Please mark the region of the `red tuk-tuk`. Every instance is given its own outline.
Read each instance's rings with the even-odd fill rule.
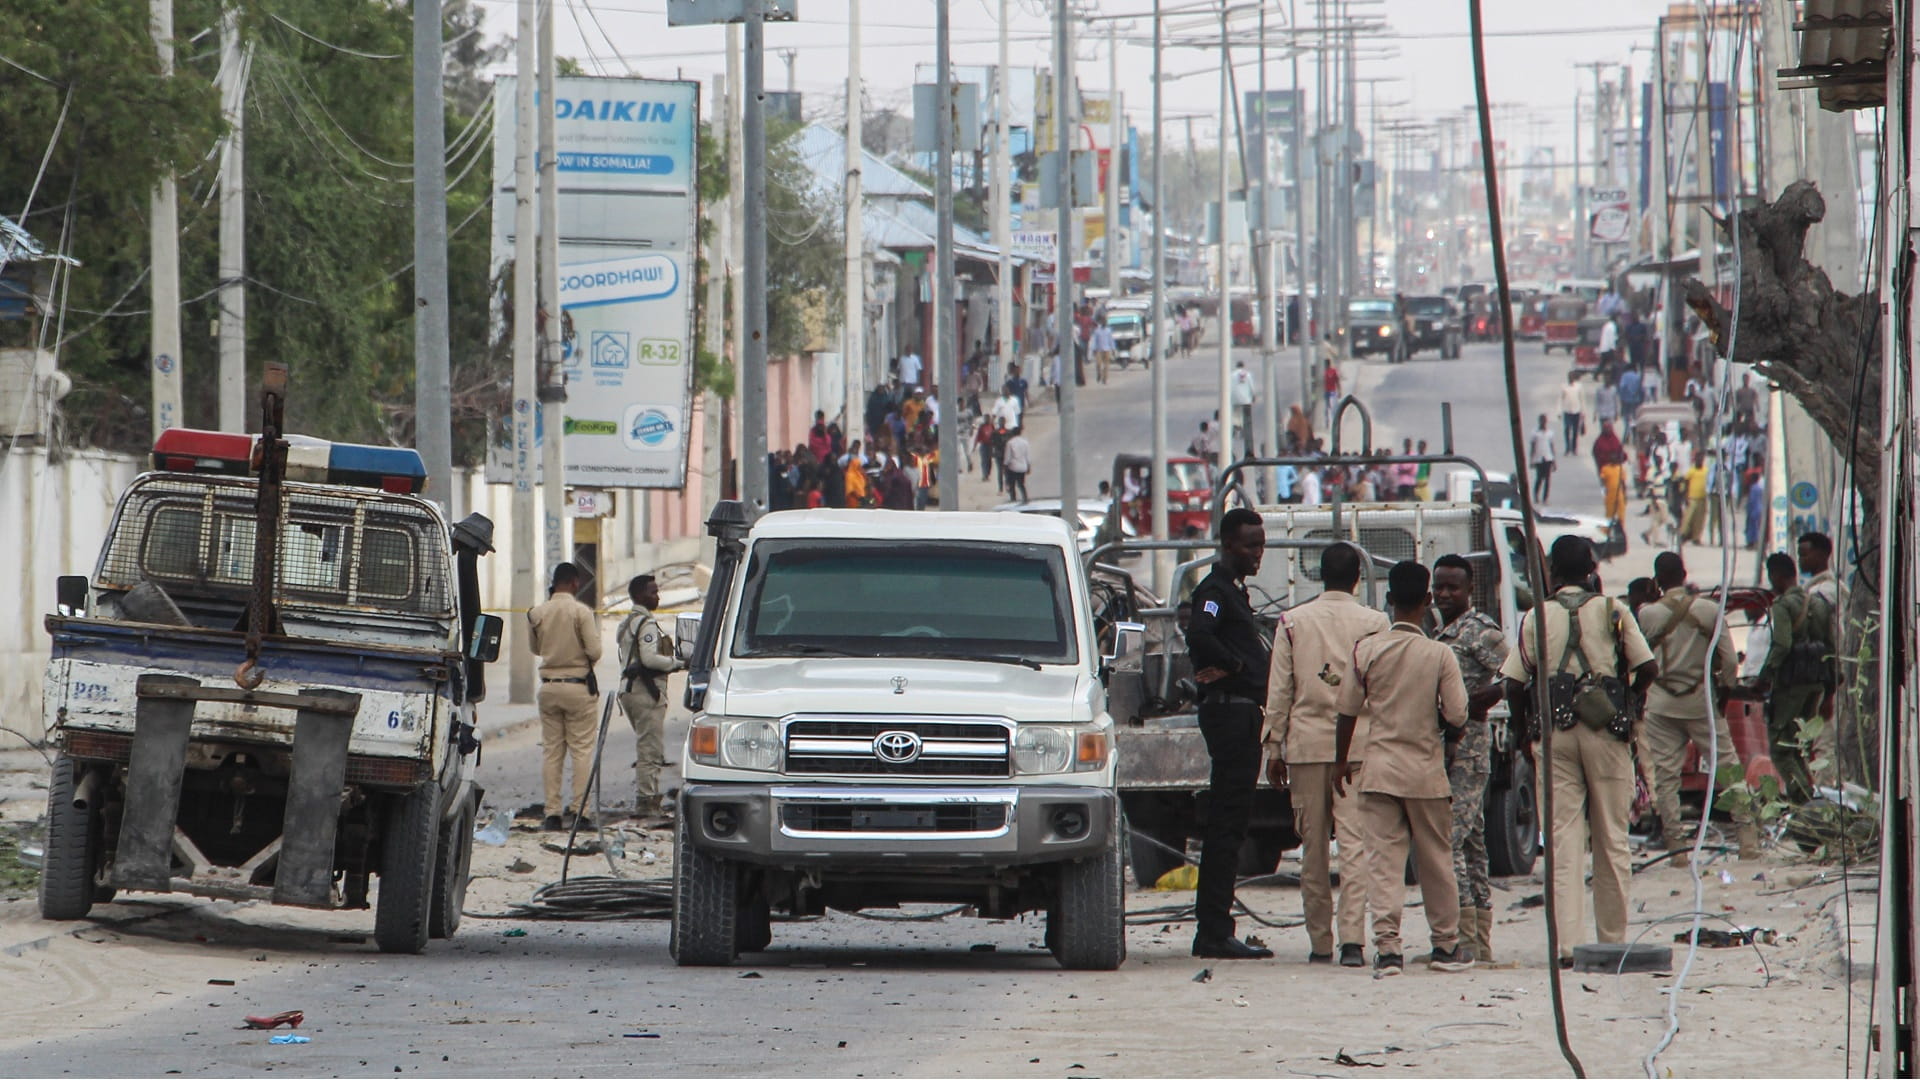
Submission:
[[[1213,492],[1212,466],[1207,462],[1191,455],[1169,456],[1167,463],[1168,526],[1170,539],[1204,537],[1211,534],[1210,504]],[[1147,481],[1152,465],[1151,458],[1143,455],[1124,454],[1115,456],[1113,472],[1114,491],[1125,516],[1140,536],[1151,536],[1152,522],[1151,486]]]
[[[1543,351],[1549,353],[1556,348],[1562,348],[1571,353],[1575,352],[1580,340],[1580,325],[1587,312],[1587,305],[1585,301],[1573,296],[1559,295],[1550,298],[1546,304],[1543,323]]]
[[[1247,346],[1257,343],[1260,338],[1260,330],[1254,319],[1254,306],[1250,299],[1245,297],[1236,296],[1231,299],[1230,314],[1232,343],[1237,346]]]
[[[1545,336],[1546,310],[1550,297],[1540,292],[1528,296],[1521,305],[1518,318],[1517,335],[1522,340],[1539,340]]]

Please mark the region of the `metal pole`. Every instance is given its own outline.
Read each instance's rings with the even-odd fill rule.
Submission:
[[[450,514],[455,512],[451,438],[450,340],[448,294],[448,262],[441,8],[437,0],[415,0],[414,21],[414,256],[416,381],[415,392],[415,441],[429,476],[425,493]]]
[[[1306,216],[1303,195],[1305,100],[1300,78],[1299,47],[1294,47],[1291,57],[1291,74],[1295,97],[1292,137],[1293,204],[1295,213],[1295,256],[1300,272],[1298,286],[1300,298],[1298,331],[1300,394],[1301,410],[1311,419],[1315,401],[1311,339],[1315,323],[1309,310],[1306,282]],[[1289,26],[1298,27],[1297,4],[1289,0]],[[1321,317],[1326,320],[1327,314],[1323,310]]]
[[[936,236],[934,385],[946,397],[945,413],[937,429],[938,447],[937,480],[942,510],[960,510],[959,384],[955,311],[956,290],[953,244],[954,229],[953,182],[954,102],[950,52],[950,0],[936,0],[936,54],[938,107],[936,111]]]
[[[1165,220],[1167,201],[1163,183],[1164,152],[1162,66],[1164,25],[1160,0],[1154,0],[1152,126],[1154,143],[1152,160],[1153,220],[1153,264],[1151,268],[1152,300],[1150,370],[1152,386],[1152,475],[1148,484],[1151,501],[1151,532],[1154,540],[1168,540],[1169,514],[1166,479],[1168,474],[1167,391],[1165,256]],[[1165,595],[1171,560],[1157,556],[1154,563],[1155,593]]]
[[[1055,37],[1056,57],[1055,133],[1060,166],[1057,180],[1058,216],[1055,275],[1056,317],[1061,376],[1057,388],[1059,406],[1060,494],[1062,511],[1077,507],[1077,458],[1075,444],[1075,327],[1073,317],[1073,226],[1074,208],[1072,150],[1075,125],[1072,105],[1077,96],[1074,86],[1070,4],[1061,0],[1056,5]]]
[[[863,426],[865,323],[865,288],[863,210],[863,108],[861,74],[860,0],[848,0],[849,33],[846,114],[844,301],[842,343],[843,365],[843,433],[848,444],[865,434]]]
[[[1343,70],[1345,85],[1344,109],[1346,117],[1342,141],[1345,164],[1341,184],[1337,187],[1342,193],[1342,242],[1343,277],[1349,295],[1371,295],[1373,291],[1373,275],[1370,269],[1363,279],[1359,273],[1356,186],[1354,182],[1355,162],[1353,141],[1358,129],[1357,98],[1357,55],[1350,11],[1344,4],[1340,13],[1347,44]]]
[[[1122,117],[1121,93],[1118,82],[1117,45],[1117,22],[1108,21],[1109,77],[1109,148],[1104,207],[1104,230],[1105,270],[1109,294],[1112,299],[1119,299],[1122,293],[1119,277],[1120,262],[1119,243],[1119,208],[1121,143],[1124,127]]]
[[[726,261],[731,228],[727,220],[731,202],[724,198],[716,201],[717,205],[702,207],[702,212],[711,214],[717,223],[706,243],[707,269],[703,310],[703,336],[705,347],[719,357],[725,355],[726,293]],[[703,444],[700,498],[709,503],[722,497],[727,457],[725,413],[729,404],[710,390],[702,398],[703,420]],[[713,77],[713,123],[720,129],[729,108],[724,72]],[[702,539],[701,556],[710,566],[717,539],[707,536]],[[633,492],[637,504],[645,497]]]
[[[744,37],[744,71],[742,165],[746,183],[744,226],[744,279],[745,327],[740,386],[742,494],[752,517],[768,510],[769,484],[769,438],[766,393],[767,372],[766,205],[764,90],[764,0],[748,0]]]
[[[1259,379],[1259,440],[1264,454],[1279,454],[1277,400],[1277,325],[1280,319],[1274,256],[1272,223],[1269,219],[1271,198],[1270,167],[1271,155],[1266,36],[1266,5],[1259,9],[1258,78],[1259,108],[1259,137],[1257,154],[1259,247],[1258,258],[1261,292],[1258,315],[1261,337],[1261,369]],[[1278,472],[1277,468],[1270,473],[1268,492],[1276,491]]]
[[[247,66],[252,51],[241,49],[237,8],[229,7],[222,12],[220,35],[223,109],[229,124],[229,133],[222,145],[219,175],[219,276],[220,282],[218,331],[219,353],[218,423],[220,430],[234,432],[245,431],[246,331],[245,285],[244,118]]]
[[[1591,258],[1589,248],[1588,211],[1581,155],[1581,89],[1576,87],[1573,115],[1573,176],[1576,223],[1574,239],[1577,265],[1584,276],[1591,271]]]
[[[1013,267],[1011,253],[1011,196],[1009,172],[1011,168],[1009,50],[1009,0],[999,0],[998,58],[995,89],[996,109],[993,157],[994,243],[998,253],[998,274],[996,283],[997,319],[997,354],[1001,374],[1015,358]],[[999,381],[989,378],[989,393]]]
[[[1663,264],[1670,264],[1673,258],[1672,215],[1669,203],[1672,181],[1668,143],[1668,101],[1666,41],[1666,20],[1661,18],[1656,25],[1654,102],[1648,122],[1652,125],[1652,149],[1655,159],[1650,165],[1650,176],[1656,180],[1650,186],[1649,198],[1655,217],[1657,238],[1656,249]],[[1660,281],[1661,313],[1654,326],[1655,362],[1662,374],[1661,397],[1651,400],[1665,400],[1669,329],[1674,317],[1674,295],[1672,273],[1663,270]]]
[[[744,498],[743,479],[751,470],[744,460],[742,427],[745,372],[747,312],[744,277],[745,257],[746,183],[744,168],[743,99],[745,93],[743,71],[743,27],[739,24],[727,25],[727,45],[729,210],[728,276],[731,284],[731,362],[734,367],[736,393],[726,420],[730,430],[725,450],[731,462],[730,494],[736,498]]]
[[[1235,459],[1233,440],[1235,424],[1231,394],[1232,374],[1232,341],[1231,280],[1229,258],[1229,146],[1233,113],[1230,93],[1231,65],[1227,10],[1223,4],[1221,15],[1221,59],[1219,96],[1218,171],[1218,277],[1219,303],[1216,322],[1219,339],[1219,404],[1215,429],[1217,462],[1223,468]]]
[[[539,115],[539,184],[537,214],[539,220],[538,287],[540,309],[544,314],[544,334],[540,342],[539,402],[542,413],[542,544],[545,567],[550,568],[571,557],[566,544],[566,488],[564,454],[564,404],[567,399],[563,361],[564,316],[559,295],[559,247],[555,68],[553,16],[554,2],[541,3],[538,37],[539,61],[538,111]],[[590,606],[597,606],[593,597],[586,598]]]
[[[515,84],[515,185],[513,315],[513,463],[511,608],[525,612],[536,603],[536,510],[534,471],[534,417],[536,386],[535,206],[536,186],[534,167],[536,54],[536,0],[519,0]],[[527,634],[518,632],[510,660],[510,702],[531,703],[534,699],[534,665]],[[524,622],[516,618],[515,625],[524,628]]]
[[[150,347],[152,405],[151,413],[152,429],[154,434],[183,424],[177,203],[176,182],[172,172],[161,175],[150,201],[150,240],[152,260]],[[150,31],[159,59],[162,77],[170,79],[174,70],[172,0],[150,0]]]

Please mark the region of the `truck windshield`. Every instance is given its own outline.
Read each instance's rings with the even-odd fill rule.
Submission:
[[[1038,545],[972,543],[784,540],[766,540],[754,545],[732,655],[746,657],[836,654],[846,655],[961,658],[1018,655],[1040,663],[1069,664],[1078,660],[1066,565],[1059,549]]]

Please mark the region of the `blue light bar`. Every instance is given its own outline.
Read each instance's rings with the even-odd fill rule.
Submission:
[[[427,478],[423,460],[414,449],[337,443],[332,445],[329,458],[329,481],[338,484],[372,487],[396,494],[417,494],[423,490]]]

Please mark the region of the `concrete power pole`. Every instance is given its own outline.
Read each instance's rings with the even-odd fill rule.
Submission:
[[[220,281],[218,333],[219,355],[218,424],[221,431],[240,432],[245,431],[246,335],[245,283],[244,107],[251,50],[241,48],[237,8],[229,7],[222,12],[220,36],[223,110],[230,126],[229,135],[222,145],[219,173],[219,277]]]
[[[557,142],[553,2],[542,3],[538,36],[539,60],[539,196],[539,309],[544,312],[544,335],[540,342],[539,400],[542,416],[542,544],[544,563],[548,570],[570,557],[566,543],[566,489],[564,455],[564,404],[567,398],[563,357],[565,321],[559,294],[559,233],[557,203]],[[587,597],[588,606],[597,607],[597,597]]]
[[[1310,313],[1306,283],[1307,251],[1306,214],[1304,203],[1304,129],[1306,121],[1305,100],[1300,74],[1298,44],[1291,51],[1291,78],[1295,94],[1291,138],[1292,186],[1295,221],[1295,242],[1296,264],[1299,270],[1298,292],[1300,296],[1298,341],[1299,353],[1300,402],[1303,412],[1310,418],[1314,413],[1315,392],[1313,371],[1311,333],[1314,324]],[[1297,7],[1289,0],[1289,26],[1298,28]],[[1329,320],[1329,314],[1323,311],[1320,319]]]
[[[994,203],[993,238],[998,254],[998,271],[996,287],[998,377],[1004,378],[1007,364],[1015,361],[1013,270],[1011,251],[1010,131],[1009,22],[1009,0],[999,0],[999,24],[995,95],[996,104],[992,196]],[[999,378],[989,378],[989,391],[999,384]]]
[[[1150,352],[1152,392],[1152,476],[1148,485],[1151,499],[1151,532],[1154,540],[1167,540],[1169,529],[1169,509],[1166,486],[1168,453],[1166,352],[1165,223],[1167,200],[1164,187],[1163,68],[1164,23],[1160,0],[1154,0],[1153,23],[1152,161],[1153,225],[1151,280],[1152,309],[1149,321],[1151,340]],[[1163,553],[1156,553],[1153,578],[1157,595],[1165,595],[1171,562]]]
[[[1075,328],[1073,316],[1073,223],[1074,209],[1072,152],[1075,129],[1073,103],[1078,96],[1074,85],[1071,4],[1062,0],[1056,4],[1055,41],[1056,57],[1055,98],[1055,131],[1059,166],[1057,179],[1058,227],[1055,263],[1056,315],[1061,376],[1057,391],[1059,400],[1060,492],[1062,513],[1078,506],[1075,398]]]
[[[849,39],[846,114],[844,297],[843,360],[843,433],[848,443],[864,434],[862,405],[865,387],[865,284],[862,181],[863,159],[863,106],[860,67],[860,0],[848,0]]]
[[[765,34],[764,0],[746,0],[747,14],[744,30],[744,80],[742,130],[742,167],[745,178],[744,253],[745,348],[742,358],[740,389],[742,492],[752,518],[769,510],[767,386],[766,199],[764,89]]]
[[[749,469],[743,459],[744,436],[741,429],[745,375],[747,309],[744,283],[746,182],[744,168],[743,103],[744,85],[742,52],[743,30],[739,23],[727,25],[727,111],[726,120],[729,184],[728,189],[728,277],[731,284],[731,360],[735,373],[735,394],[730,412],[731,430],[726,451],[733,463],[733,497],[744,498],[743,484]],[[764,460],[756,464],[764,472]]]
[[[1118,79],[1117,48],[1117,23],[1109,20],[1107,40],[1109,59],[1109,151],[1104,204],[1104,231],[1105,271],[1110,298],[1119,299],[1122,293],[1119,277],[1120,263],[1119,240],[1119,208],[1121,145],[1124,128]]]
[[[1223,470],[1236,457],[1233,445],[1235,419],[1231,395],[1232,373],[1232,325],[1229,253],[1229,144],[1232,137],[1230,126],[1233,115],[1230,86],[1232,60],[1228,35],[1228,17],[1224,6],[1221,15],[1221,39],[1218,152],[1218,302],[1217,323],[1219,359],[1219,394],[1218,417],[1215,427],[1217,461]]]
[[[534,168],[536,52],[536,0],[519,0],[516,52],[514,274],[513,285],[513,463],[511,608],[522,613],[536,604],[536,515],[534,473],[534,415],[536,388],[535,212],[536,181]],[[534,701],[534,662],[522,619],[514,619],[516,645],[510,655],[510,701],[519,705]]]
[[[451,434],[450,339],[448,299],[448,266],[441,8],[438,0],[415,0],[413,55],[414,99],[414,138],[415,378],[415,441],[429,476],[426,491],[450,515],[457,511],[453,485]]]
[[[951,511],[960,509],[959,381],[955,316],[956,291],[953,247],[954,227],[953,185],[954,103],[951,56],[950,0],[935,0],[937,88],[936,126],[936,270],[933,294],[935,303],[934,383],[944,397],[946,414],[938,426],[938,457],[937,476],[941,509]]]
[[[1272,159],[1267,75],[1266,8],[1263,4],[1258,15],[1258,60],[1259,132],[1258,151],[1254,158],[1258,181],[1258,263],[1260,292],[1258,317],[1261,339],[1261,368],[1259,378],[1259,440],[1262,452],[1269,455],[1277,454],[1280,447],[1278,436],[1276,356],[1279,307],[1276,297],[1276,277],[1285,267],[1275,265],[1272,223],[1269,218],[1271,207],[1270,163]],[[1268,492],[1278,491],[1276,486],[1268,486]]]
[[[152,405],[151,414],[153,434],[182,425],[180,305],[176,182],[171,172],[162,175],[151,197],[150,238],[152,263],[150,343]],[[172,78],[174,64],[172,0],[150,0],[150,29],[164,78]]]
[[[714,217],[716,224],[706,245],[707,274],[703,310],[704,324],[703,337],[706,347],[717,356],[725,354],[726,294],[726,255],[731,229],[728,220],[729,200],[721,199],[713,206],[702,209]],[[702,496],[708,503],[720,498],[726,459],[724,414],[728,403],[710,390],[703,398],[703,429]],[[728,111],[725,76],[721,74],[713,77],[714,110],[712,124],[721,125]],[[714,537],[702,539],[702,557],[711,560]]]

